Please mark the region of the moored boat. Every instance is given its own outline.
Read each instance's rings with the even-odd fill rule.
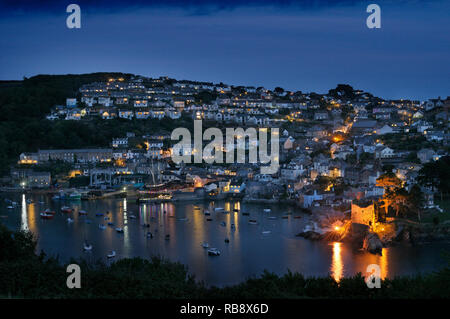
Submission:
[[[270,208],[266,208],[265,210],[264,208],[264,212],[271,212],[271,209]]]
[[[92,250],[92,246],[90,243],[89,245],[87,241],[86,240],[83,246],[83,250],[86,251],[90,251]]]
[[[71,208],[67,206],[63,206],[61,209],[61,212],[66,213],[70,213],[74,210],[72,209]]]
[[[208,252],[208,255],[213,256],[218,256],[220,255],[220,251],[216,248],[209,248],[207,252]]]
[[[55,215],[55,212],[47,208],[47,209],[44,210],[45,215],[46,214]]]
[[[209,248],[209,243],[205,242],[204,242],[200,245],[204,248]]]
[[[123,228],[119,227],[118,226],[115,230],[117,231],[115,232],[122,233],[123,233]]]
[[[116,252],[113,250],[111,250],[109,254],[108,253],[107,258],[114,258],[116,256]]]
[[[85,212],[87,211],[81,210],[79,211],[79,215],[86,215],[89,213]]]
[[[54,215],[52,214],[48,214],[44,212],[45,213],[40,213],[40,217],[43,219],[53,219]]]

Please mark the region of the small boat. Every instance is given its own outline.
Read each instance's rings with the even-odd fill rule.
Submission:
[[[108,217],[104,217],[104,220],[110,220],[110,218]]]
[[[147,238],[153,238],[153,234],[151,232],[147,232]]]
[[[40,204],[44,204],[46,202],[41,201],[37,202]]]
[[[239,212],[239,209],[233,209],[233,212]]]
[[[236,227],[234,223],[231,224],[231,229],[235,229]]]
[[[255,220],[249,220],[249,224],[253,225],[257,225],[257,221]]]
[[[115,230],[117,231],[115,232],[122,233],[123,233],[123,228],[119,227],[118,226]]]
[[[186,221],[189,219],[185,218],[179,218],[176,220],[181,221]]]
[[[231,241],[227,238],[226,237],[224,241],[226,242],[224,243],[229,243]]]
[[[115,224],[112,222],[108,222],[108,223],[109,226],[113,226]]]
[[[55,213],[55,212],[47,208],[48,209],[44,210],[45,215],[46,214],[49,214],[54,215]]]
[[[116,252],[113,250],[111,251],[110,252],[107,256],[107,258],[114,258],[116,256]]]
[[[102,224],[100,224],[98,225],[99,229],[104,230],[106,229],[106,226]]]
[[[211,218],[207,218],[206,221],[212,221],[212,219]]]
[[[204,211],[204,215],[207,216],[211,215],[212,214],[208,211]]]
[[[61,208],[61,212],[66,213],[70,213],[74,210],[69,207],[65,206],[64,206]]]
[[[92,245],[87,243],[87,241],[86,241],[83,246],[83,250],[86,251],[91,251],[92,249]]]
[[[269,216],[268,219],[275,220],[278,218],[275,216]]]
[[[165,240],[170,240],[170,234],[168,234],[165,236]]]
[[[288,219],[289,216],[285,215],[281,217],[283,218],[281,219]]]
[[[244,216],[248,216],[251,215],[247,212],[242,212],[242,215]]]
[[[52,200],[59,200],[62,198],[58,195],[54,195],[52,198]]]
[[[69,223],[73,223],[74,220],[73,219],[69,217],[68,219],[67,217],[67,222]]]
[[[7,209],[14,209],[14,207],[12,206],[7,206]]]
[[[86,215],[89,213],[85,212],[87,211],[81,210],[79,211],[79,215]]]
[[[80,200],[81,198],[81,194],[75,191],[76,192],[74,192],[70,194],[69,195],[69,200]]]
[[[219,207],[214,209],[217,213],[218,212],[224,211],[224,208],[222,208]]]
[[[223,225],[225,227],[226,226],[226,222],[222,222],[220,223],[222,227]]]
[[[25,201],[29,204],[33,203],[33,200],[32,199],[28,199]]]
[[[54,215],[53,214],[41,213],[40,212],[40,217],[43,219],[53,219]]]
[[[146,223],[142,225],[144,226],[142,227],[149,228],[150,226],[150,224]]]
[[[209,243],[205,242],[204,242],[200,245],[204,248],[209,248]]]
[[[99,217],[104,216],[104,214],[102,213],[96,213],[96,216]]]
[[[228,214],[231,212],[229,211],[225,210],[221,212],[224,214]]]
[[[134,215],[130,215],[129,218],[134,219],[136,219],[136,216]]]
[[[271,212],[271,209],[267,208],[263,210],[265,211],[263,212]]]
[[[262,234],[265,235],[269,234],[272,232],[270,231],[262,231]]]
[[[208,254],[208,255],[213,256],[218,256],[220,255],[220,251],[216,248],[210,248],[207,250]]]

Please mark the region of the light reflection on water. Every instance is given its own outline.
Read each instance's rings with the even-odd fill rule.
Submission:
[[[304,214],[300,220],[292,217],[299,214],[292,208],[279,205],[265,206],[237,202],[136,204],[134,200],[110,199],[99,201],[57,202],[46,197],[18,195],[14,198],[8,193],[9,198],[22,204],[17,210],[7,210],[2,195],[0,203],[0,215],[8,215],[1,221],[14,229],[30,229],[38,239],[38,250],[43,249],[48,255],[58,255],[63,262],[72,257],[86,256],[89,260],[99,259],[106,260],[106,254],[111,250],[115,250],[118,258],[140,256],[146,258],[157,255],[186,264],[196,278],[212,285],[236,284],[249,277],[260,275],[264,269],[280,274],[286,273],[287,269],[300,272],[307,276],[331,276],[337,280],[359,272],[364,275],[368,264],[379,264],[382,278],[439,269],[445,262],[440,253],[445,249],[450,250],[449,243],[423,246],[401,246],[384,248],[381,256],[354,251],[345,243],[335,243],[313,242],[294,236],[302,230],[309,216]],[[221,257],[209,257],[201,242],[207,242],[221,251]],[[48,207],[57,212],[53,220],[40,220],[39,213]],[[97,225],[108,223],[103,217],[95,217],[96,212],[107,213],[114,225],[102,231]],[[82,248],[85,239],[94,246],[92,253],[83,253]],[[66,205],[74,207],[74,214],[62,214],[60,208]],[[229,213],[215,212],[214,207],[224,207]],[[78,215],[79,210],[88,210],[89,217]],[[258,219],[259,225],[249,225],[248,219]],[[115,231],[115,227],[122,227],[125,231],[121,235]],[[262,212],[265,207],[271,207],[271,213]],[[287,220],[280,217],[287,213],[292,213]],[[150,231],[155,236],[149,240],[146,235]],[[211,216],[203,215],[206,208],[211,212]],[[69,216],[74,219],[73,223],[66,223]],[[262,234],[262,230],[270,230],[271,234]],[[250,212],[250,216],[243,216],[242,211]],[[170,234],[170,240],[165,239],[166,234]],[[229,238],[230,243],[225,243],[225,238]],[[26,202],[30,197],[34,203]],[[132,213],[137,219],[130,219]],[[222,221],[226,223],[225,227],[220,225]],[[150,223],[150,228],[142,226]],[[276,216],[276,220],[267,217]],[[209,216],[213,221],[206,221]],[[231,223],[236,227],[231,229]]]
[[[341,253],[341,243],[339,242],[335,242],[331,245],[333,245],[333,255],[331,269],[332,276],[338,283],[340,280],[343,276],[343,265]]]

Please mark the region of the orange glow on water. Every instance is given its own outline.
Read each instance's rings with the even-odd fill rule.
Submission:
[[[338,283],[340,280],[343,276],[343,263],[341,253],[341,243],[337,242],[333,242],[333,250],[332,263],[331,268],[332,276]]]

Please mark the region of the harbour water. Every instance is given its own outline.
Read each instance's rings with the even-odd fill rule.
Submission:
[[[360,272],[364,274],[368,264],[379,264],[382,277],[391,277],[429,272],[440,269],[446,262],[443,252],[450,252],[450,243],[433,243],[414,246],[404,244],[383,249],[382,256],[354,250],[342,243],[312,242],[295,236],[307,222],[310,217],[297,211],[293,208],[280,205],[261,205],[236,202],[203,202],[199,203],[185,202],[154,204],[136,204],[135,200],[119,199],[62,202],[40,195],[0,194],[0,222],[6,224],[9,228],[31,230],[38,240],[37,251],[44,250],[47,255],[58,256],[61,261],[67,261],[72,257],[83,257],[89,260],[101,259],[107,262],[108,251],[115,250],[117,254],[115,259],[139,256],[146,258],[158,255],[173,261],[178,261],[188,266],[188,271],[198,280],[210,285],[222,286],[240,283],[247,278],[261,275],[264,269],[282,275],[288,271],[299,272],[307,276],[332,276],[337,279]],[[221,256],[208,256],[206,249],[200,245],[207,241],[210,247],[216,247],[221,251]],[[57,212],[52,220],[42,220],[39,214],[48,208]],[[6,198],[16,201],[19,205],[13,209],[7,208]],[[92,251],[83,253],[83,245],[86,240],[93,246]],[[74,209],[74,213],[61,213],[62,206],[68,206]],[[123,227],[123,233],[116,232],[115,227]],[[87,216],[78,215],[80,210],[88,212]],[[205,216],[204,210],[211,211],[211,216]],[[153,233],[153,238],[148,238],[147,232]],[[99,224],[105,225],[107,229],[100,229]],[[248,220],[256,220],[257,224],[251,224]],[[223,212],[214,208],[225,208]],[[104,216],[95,216],[102,212]],[[66,221],[70,217],[74,222]]]

